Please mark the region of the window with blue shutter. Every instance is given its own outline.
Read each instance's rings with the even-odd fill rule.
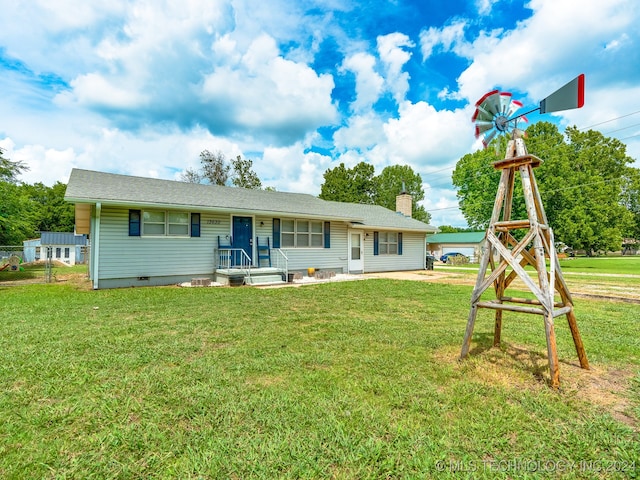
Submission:
[[[129,210],[129,236],[140,236],[141,232],[141,210]]]
[[[201,223],[201,214],[199,213],[191,213],[191,237],[200,237],[201,231],[200,225]]]
[[[324,222],[324,248],[330,248],[330,223],[331,222],[328,221]]]
[[[272,222],[273,238],[273,248],[280,248],[280,219],[278,218],[274,218]]]

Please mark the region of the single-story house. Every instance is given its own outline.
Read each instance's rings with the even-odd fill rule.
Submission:
[[[468,232],[446,233],[439,233],[428,235],[426,239],[428,252],[435,257],[439,258],[446,253],[453,252],[457,252],[469,257],[470,261],[474,262],[479,260],[485,240],[485,236],[486,232]]]
[[[213,279],[232,268],[250,269],[275,268],[281,274],[320,271],[340,273],[356,273],[421,269],[425,267],[426,235],[438,229],[411,217],[411,196],[403,192],[397,197],[400,214],[380,206],[325,201],[312,195],[198,184],[74,169],[71,173],[65,196],[66,200],[75,204],[76,232],[89,234],[91,244],[89,274],[95,289],[144,285],[166,285],[190,281],[200,276]]]
[[[56,260],[71,265],[84,263],[85,259],[85,252],[88,245],[87,235],[64,232],[41,232],[40,238],[23,241],[23,262],[32,262],[48,258],[52,260]]]

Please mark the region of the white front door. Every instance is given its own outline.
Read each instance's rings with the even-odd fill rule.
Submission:
[[[349,273],[362,273],[364,269],[364,262],[363,255],[364,251],[363,246],[363,236],[362,232],[354,231],[349,231],[349,254],[348,267]]]

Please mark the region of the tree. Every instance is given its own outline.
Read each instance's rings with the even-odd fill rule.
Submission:
[[[424,194],[421,177],[408,166],[389,166],[384,169],[379,176],[374,176],[374,166],[361,162],[351,169],[346,168],[343,162],[333,169],[327,170],[324,174],[325,181],[321,187],[320,198],[326,200],[355,203],[372,204],[380,205],[395,211],[396,207],[396,196],[404,190],[412,196],[412,217],[425,222],[430,221],[430,216],[418,202],[424,199]]]
[[[622,204],[630,211],[633,217],[633,221],[623,233],[624,237],[640,240],[640,169],[630,168],[624,179]]]
[[[440,233],[452,233],[471,232],[475,232],[478,230],[470,227],[457,227],[448,225],[444,225],[439,227],[438,226],[439,232]]]
[[[37,231],[34,226],[35,213],[33,211],[33,204],[20,186],[10,182],[0,181],[0,197],[2,200],[0,203],[0,245],[9,246],[21,245],[24,240],[36,237]]]
[[[538,122],[527,129],[527,144],[528,152],[541,158],[544,163],[534,171],[549,223],[554,230],[556,240],[577,249],[583,249],[590,255],[597,251],[618,250],[621,244],[622,232],[634,223],[631,214],[623,204],[623,178],[629,171],[628,164],[634,161],[625,154],[625,145],[615,139],[608,138],[595,131],[582,132],[575,128],[568,128],[564,137],[554,124],[546,122]],[[453,183],[458,189],[461,209],[470,226],[477,228],[486,228],[490,219],[500,174],[490,163],[496,159],[491,148],[463,156],[453,173]],[[512,218],[527,218],[520,182],[516,180]]]
[[[201,170],[187,168],[181,176],[182,181],[190,183],[201,183],[206,182],[212,185],[219,185],[224,186],[230,183],[237,187],[256,189],[261,189],[262,185],[260,179],[252,169],[253,162],[249,159],[243,159],[238,155],[235,160],[228,163],[224,154],[220,151],[213,153],[208,150],[203,150],[200,154],[201,166]]]
[[[367,204],[373,204],[376,190],[376,184],[373,165],[368,164],[364,162],[361,162],[351,169],[346,168],[343,162],[333,169],[329,169],[323,174],[324,182],[321,187],[321,191],[319,198],[332,201]]]
[[[262,189],[262,184],[258,176],[252,169],[252,160],[248,159],[242,159],[239,154],[232,162],[233,173],[232,178],[232,183],[237,187],[252,189]]]
[[[201,183],[203,179],[202,174],[196,170],[191,168],[187,168],[184,173],[182,173],[180,178],[182,182],[191,183]]]
[[[34,213],[33,224],[35,231],[68,232],[73,232],[75,224],[75,209],[74,205],[64,200],[66,185],[60,182],[56,182],[51,188],[41,183],[36,183],[32,185],[24,185],[23,190],[33,205],[32,210]]]
[[[375,204],[383,206],[394,211],[396,208],[396,198],[403,190],[412,196],[412,217],[418,220],[428,223],[430,220],[430,216],[423,207],[417,203],[424,199],[424,191],[422,187],[422,179],[420,175],[414,172],[410,166],[406,165],[394,165],[385,167],[381,173],[376,179],[376,193],[374,197]]]
[[[206,180],[213,185],[226,185],[229,179],[231,166],[226,163],[226,159],[223,153],[220,151],[213,153],[207,150],[205,150],[200,153],[200,157],[202,168],[202,178]]]
[[[18,160],[14,162],[4,157],[4,150],[0,148],[0,181],[4,182],[15,183],[17,182],[17,176],[21,173],[30,169],[22,162]]]

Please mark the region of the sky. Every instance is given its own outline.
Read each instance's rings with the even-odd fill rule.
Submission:
[[[267,0],[58,0],[0,1],[0,144],[5,157],[30,167],[19,179],[26,183],[67,183],[72,168],[177,180],[187,168],[198,169],[201,150],[220,151],[229,159],[240,155],[253,161],[253,168],[264,184],[280,191],[320,194],[324,171],[344,163],[349,169],[362,161],[373,165],[377,175],[388,165],[408,165],[423,178],[424,207],[432,216],[431,225],[466,226],[450,177],[458,159],[482,147],[471,121],[476,101],[492,89],[511,92],[528,109],[535,109],[542,99],[583,72],[586,77],[585,107],[551,114],[529,116],[530,122],[544,120],[556,123],[562,131],[567,126],[596,130],[625,142],[628,155],[640,165],[640,4],[637,0]]]

